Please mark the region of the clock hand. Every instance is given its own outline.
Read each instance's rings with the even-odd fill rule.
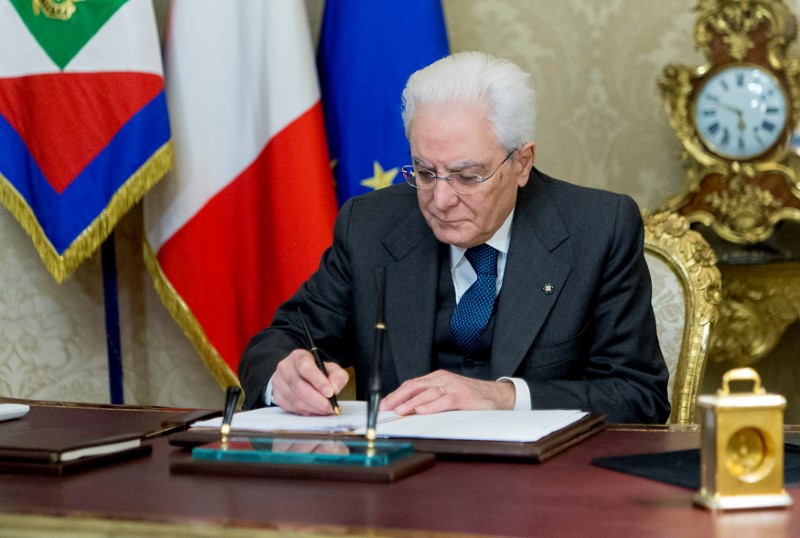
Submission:
[[[743,113],[741,109],[720,101],[717,97],[713,96],[709,96],[709,100],[717,103],[721,107],[731,111],[737,114],[738,122],[737,127],[740,132],[744,131],[746,127],[743,118]]]
[[[735,111],[737,115],[738,118],[737,127],[740,132],[744,132],[746,127],[744,121],[743,117],[743,113],[740,109],[736,109],[733,107],[729,107],[730,109]]]

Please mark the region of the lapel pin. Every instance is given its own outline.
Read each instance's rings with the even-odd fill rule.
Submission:
[[[542,289],[545,294],[552,294],[554,291],[554,286],[550,283],[544,283],[546,284],[542,284]]]

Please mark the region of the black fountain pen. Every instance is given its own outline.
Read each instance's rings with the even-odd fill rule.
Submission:
[[[309,350],[313,357],[317,366],[327,378],[327,371],[319,355],[318,349],[315,345],[301,309],[298,306],[298,311],[302,324],[309,349]],[[328,398],[333,410],[336,415],[341,415],[341,410],[335,395],[335,394]]]
[[[386,329],[385,320],[385,273],[382,273],[380,282],[377,321],[375,327],[375,337],[373,357],[370,375],[368,401],[366,439],[371,444],[376,440],[376,427],[378,411],[381,395],[381,367],[383,348],[383,340]]]
[[[226,393],[226,398],[221,427],[220,426],[221,439],[223,447],[227,446],[228,438],[230,433],[233,416],[238,403],[241,392],[241,388],[237,386],[228,386]]]

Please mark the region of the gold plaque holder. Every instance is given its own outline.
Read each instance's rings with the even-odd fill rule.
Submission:
[[[701,420],[701,487],[694,499],[695,504],[714,510],[726,510],[785,507],[793,504],[784,487],[783,411],[787,403],[783,395],[767,394],[762,387],[759,375],[752,368],[737,368],[724,373],[721,389],[714,395],[699,396],[697,405]],[[729,386],[731,381],[753,381],[753,392],[731,393]]]

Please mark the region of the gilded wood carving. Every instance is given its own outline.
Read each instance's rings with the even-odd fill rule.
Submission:
[[[645,234],[644,243],[645,253],[654,283],[654,308],[658,324],[668,323],[671,304],[683,304],[683,326],[678,349],[677,364],[668,364],[676,359],[668,352],[669,342],[661,342],[672,378],[671,409],[670,423],[689,424],[694,422],[696,400],[708,353],[711,328],[717,318],[717,309],[721,295],[721,280],[714,251],[699,233],[690,229],[687,219],[673,212],[662,212],[650,215],[644,211]],[[664,278],[659,267],[662,263],[671,274],[671,278]],[[655,299],[661,295],[667,295],[666,303]],[[659,338],[664,339],[664,331],[659,330]],[[657,286],[668,286],[667,290],[658,289]],[[679,289],[673,288],[675,281]]]

